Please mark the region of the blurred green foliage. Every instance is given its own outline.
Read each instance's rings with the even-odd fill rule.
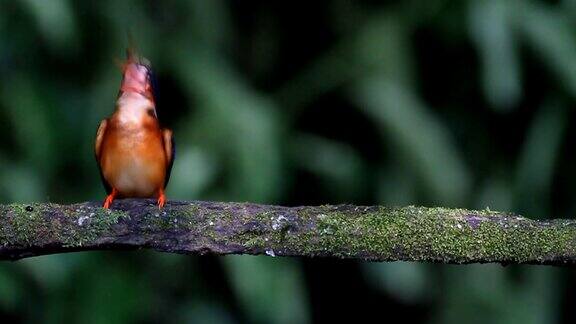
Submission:
[[[158,113],[163,124],[174,129],[178,153],[168,191],[168,198],[260,202],[292,205],[334,203],[402,205],[413,204],[485,208],[519,212],[533,218],[570,217],[576,208],[571,185],[576,178],[573,149],[576,135],[570,127],[576,95],[576,1],[435,0],[286,2],[197,0],[193,1],[138,1],[0,0],[0,194],[0,202],[48,201],[66,203],[104,198],[93,156],[94,134],[99,121],[112,112],[121,76],[115,64],[128,44],[127,33],[132,34],[141,53],[152,61],[159,80]],[[8,322],[155,323],[209,322],[299,323],[400,316],[432,323],[469,322],[533,323],[572,322],[576,317],[569,301],[576,283],[572,275],[560,269],[542,267],[456,266],[404,263],[387,264],[257,257],[191,257],[138,252],[116,253],[95,252],[41,257],[0,265],[0,317]]]

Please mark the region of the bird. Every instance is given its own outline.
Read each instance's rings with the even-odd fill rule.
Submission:
[[[164,207],[166,200],[165,190],[168,183],[175,157],[175,144],[172,130],[160,126],[156,110],[154,79],[150,62],[145,58],[141,57],[132,49],[128,47],[125,61],[121,64],[121,68],[123,77],[121,83],[113,114],[101,121],[96,133],[94,151],[102,182],[107,194],[103,204],[104,208],[109,209],[116,198],[157,198],[158,208]]]

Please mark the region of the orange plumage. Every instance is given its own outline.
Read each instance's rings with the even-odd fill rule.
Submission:
[[[116,197],[137,197],[142,198],[157,197],[159,207],[163,207],[165,203],[165,188],[168,182],[174,158],[174,148],[172,131],[168,129],[162,129],[159,124],[156,113],[155,100],[151,80],[151,69],[149,64],[135,55],[129,49],[127,61],[122,65],[123,77],[114,113],[108,118],[102,121],[97,132],[95,144],[95,154],[102,180],[108,195],[104,203],[104,208],[109,208]]]

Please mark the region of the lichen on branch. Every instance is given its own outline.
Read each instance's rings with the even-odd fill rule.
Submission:
[[[493,262],[505,264],[518,263],[569,265],[576,263],[576,222],[572,220],[537,221],[514,215],[487,210],[479,211],[460,209],[413,207],[353,206],[349,205],[288,207],[240,203],[172,201],[160,210],[153,200],[126,199],[115,201],[112,211],[90,202],[70,205],[46,204],[13,204],[0,206],[0,259],[17,259],[37,255],[87,250],[118,250],[146,248],[164,252],[191,254],[260,254],[276,256],[332,257],[382,261],[404,260],[449,263],[480,263]]]

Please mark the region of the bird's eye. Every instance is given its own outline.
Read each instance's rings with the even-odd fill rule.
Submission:
[[[154,109],[152,108],[148,108],[147,110],[147,114],[152,117],[155,118],[157,117]]]

